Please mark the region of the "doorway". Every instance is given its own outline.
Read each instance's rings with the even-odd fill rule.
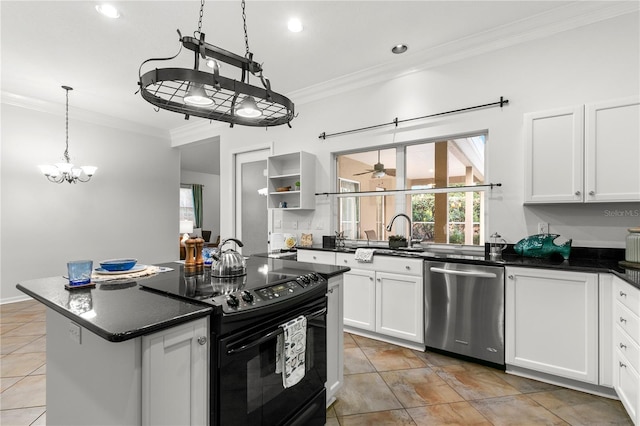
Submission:
[[[244,256],[268,252],[268,220],[267,197],[258,191],[267,186],[267,179],[266,175],[267,161],[271,151],[267,148],[235,154],[235,236],[245,244],[241,251]]]

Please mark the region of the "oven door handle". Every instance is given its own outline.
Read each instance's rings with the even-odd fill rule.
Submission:
[[[283,333],[284,329],[279,326],[278,328],[257,339],[238,347],[234,347],[233,348],[234,344],[230,344],[231,348],[227,350],[227,354],[231,355],[242,352],[249,349],[261,344],[272,339],[278,335]],[[320,310],[305,316],[308,320],[324,315],[327,311],[326,307]]]

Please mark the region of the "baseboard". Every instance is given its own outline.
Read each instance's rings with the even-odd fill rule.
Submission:
[[[343,329],[345,332],[380,341],[393,344],[411,349],[416,350],[423,352],[425,351],[425,346],[422,344],[388,336],[355,328],[348,326],[344,326]]]
[[[33,299],[29,296],[25,295],[20,295],[22,296],[17,296],[9,298],[0,299],[0,305],[8,304],[13,303],[31,300]]]

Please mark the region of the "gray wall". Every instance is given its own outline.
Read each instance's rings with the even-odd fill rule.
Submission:
[[[179,152],[170,147],[170,141],[75,119],[70,110],[69,134],[70,154],[76,165],[93,165],[100,167],[91,182],[81,184],[50,184],[36,166],[60,161],[64,150],[65,135],[64,116],[3,104],[1,112],[1,217],[0,286],[2,303],[26,297],[14,287],[19,281],[65,274],[67,260],[89,258],[97,262],[106,258],[133,257],[146,264],[171,261],[177,258],[179,186]]]
[[[245,256],[258,253],[265,253],[267,250],[268,232],[267,221],[267,197],[258,194],[257,190],[266,187],[267,181],[263,171],[267,168],[267,161],[257,161],[242,164],[242,210],[241,214],[242,222],[242,234],[251,238],[243,237],[243,241],[244,246],[242,252]]]

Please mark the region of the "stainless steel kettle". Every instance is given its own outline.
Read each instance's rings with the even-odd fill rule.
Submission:
[[[230,249],[223,251],[222,248],[227,242],[232,241],[236,243],[239,247],[243,247],[243,243],[239,240],[233,238],[229,238],[222,241],[212,255],[213,260],[211,268],[211,276],[224,278],[241,276],[246,274],[246,260],[242,255],[234,250]]]

